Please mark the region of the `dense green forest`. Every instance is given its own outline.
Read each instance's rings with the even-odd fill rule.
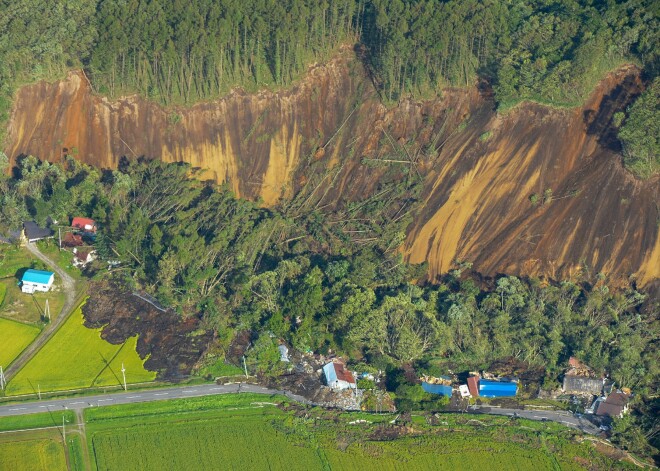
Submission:
[[[227,346],[236,331],[249,329],[260,335],[248,358],[254,368],[263,372],[277,372],[280,365],[272,336],[284,339],[299,351],[338,352],[355,361],[365,361],[383,370],[412,364],[459,370],[487,368],[493,361],[512,358],[546,370],[546,387],[552,388],[568,357],[574,354],[601,372],[607,372],[619,385],[633,388],[640,398],[657,395],[660,376],[658,300],[648,300],[636,290],[609,290],[605,276],[592,285],[569,282],[555,283],[504,276],[480,284],[468,275],[469,264],[459,262],[440,285],[417,284],[425,268],[404,263],[399,250],[408,221],[387,216],[388,211],[400,212],[402,202],[414,202],[418,191],[413,175],[395,186],[404,189],[390,199],[372,198],[332,210],[301,210],[309,197],[305,192],[279,208],[265,209],[249,201],[236,199],[226,187],[189,178],[196,173],[188,165],[127,160],[118,170],[101,172],[69,158],[63,164],[49,164],[30,157],[20,160],[15,177],[3,176],[0,182],[0,231],[19,226],[22,219],[32,217],[43,224],[49,214],[62,222],[75,215],[91,215],[101,224],[96,246],[103,259],[122,261],[121,267],[110,273],[115,282],[145,290],[185,315],[200,315],[206,328],[216,331],[220,342]],[[361,226],[346,226],[346,220],[378,221]],[[376,194],[394,190],[386,180]]]
[[[633,173],[642,178],[647,178],[660,172],[660,77],[656,77],[650,85],[628,109],[626,113],[618,112],[614,117],[615,124],[620,126],[618,136],[623,146],[624,163]]]
[[[478,75],[494,82],[497,100],[505,107],[526,98],[554,104],[578,104],[606,71],[628,60],[642,64],[651,76],[658,74],[658,4],[652,0],[603,1],[587,0],[545,0],[513,2],[506,0],[332,0],[177,0],[166,2],[151,0],[65,0],[53,3],[42,0],[0,0],[0,80],[6,100],[12,86],[34,78],[55,77],[67,68],[83,66],[97,91],[113,95],[134,92],[168,103],[187,103],[217,97],[236,85],[250,89],[291,84],[312,63],[327,59],[341,44],[366,46],[365,60],[386,100],[396,100],[405,95],[423,96],[439,93],[445,85],[464,86],[474,83]]]

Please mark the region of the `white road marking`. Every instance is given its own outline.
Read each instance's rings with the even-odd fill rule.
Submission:
[[[80,402],[69,403],[69,405],[72,405],[83,404],[86,402],[82,401],[78,401]]]
[[[163,393],[154,393],[154,396],[162,396],[167,395],[170,393],[165,392]]]
[[[182,393],[188,394],[190,393],[194,393],[198,391],[196,390],[183,390]]]
[[[126,398],[131,399],[139,398],[142,396],[129,396]]]
[[[210,388],[209,391],[215,391],[222,390],[224,389],[219,387],[217,388]]]
[[[21,408],[14,408],[8,409],[11,411],[25,410],[28,408],[23,407]]]
[[[102,402],[111,401],[114,399],[100,399],[96,402]]]

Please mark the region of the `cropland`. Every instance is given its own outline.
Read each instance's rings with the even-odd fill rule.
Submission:
[[[0,350],[0,366],[7,367],[34,339],[39,334],[40,330],[36,327],[29,325],[6,319],[0,318],[0,332],[3,336],[2,347]]]
[[[76,419],[67,412],[66,451],[57,428],[1,435],[0,447],[11,447],[12,454],[0,453],[0,469],[67,469],[65,457],[71,469],[84,469],[86,463],[94,470],[264,469],[281,470],[352,469],[478,469],[485,466],[525,470],[556,469],[632,469],[632,465],[613,454],[603,454],[590,443],[582,441],[578,433],[555,424],[512,420],[507,417],[496,417],[444,414],[438,417],[415,415],[403,418],[391,414],[374,415],[301,408],[282,397],[251,394],[227,395],[88,409]],[[37,419],[13,419],[13,424],[5,424],[6,419],[0,420],[0,428],[27,428],[48,426],[48,421],[61,416],[43,414]],[[84,419],[84,428],[78,426]]]
[[[136,351],[137,337],[132,337],[119,344],[112,344],[101,338],[100,329],[90,329],[84,326],[80,306],[53,337],[25,367],[21,369],[9,383],[7,389],[7,395],[35,394],[38,388],[43,392],[61,390],[87,388],[95,386],[120,386],[123,380],[121,370],[123,364],[126,370],[126,379],[128,383],[136,383],[150,381],[155,378],[155,373],[144,369],[144,362]]]

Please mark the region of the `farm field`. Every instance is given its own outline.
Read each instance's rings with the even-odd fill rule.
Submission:
[[[54,471],[67,470],[66,458],[59,433],[49,433],[41,432],[19,433],[0,437],[0,471],[26,471],[45,470]]]
[[[417,422],[412,428],[391,426],[392,415],[379,416],[357,413],[342,413],[316,409],[308,411],[283,410],[270,403],[281,402],[282,398],[246,394],[102,408],[86,410],[89,457],[97,470],[262,469],[312,470],[317,469],[404,469],[408,470],[445,469],[505,469],[527,470],[556,469],[632,469],[632,465],[614,461],[596,452],[590,444],[575,442],[572,431],[552,424],[523,421],[511,425],[508,418],[479,416],[479,421],[460,415],[443,415],[440,427]],[[369,423],[349,424],[362,418]]]
[[[36,327],[6,319],[0,318],[0,332],[3,338],[2,347],[0,350],[0,366],[6,368],[36,337],[41,330]]]
[[[122,345],[113,345],[100,338],[101,329],[88,329],[84,325],[80,306],[53,337],[25,367],[21,369],[8,384],[7,395],[32,394],[38,386],[42,392],[83,388],[98,386],[120,385],[122,380],[121,370],[122,362],[126,369],[126,378],[128,383],[135,383],[152,381],[157,373],[145,370],[143,366],[144,362],[136,352],[137,337],[130,338]]]

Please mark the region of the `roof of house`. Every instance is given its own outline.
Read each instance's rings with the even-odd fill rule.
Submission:
[[[74,234],[70,232],[68,232],[63,235],[62,242],[65,246],[69,247],[73,247],[82,246],[84,243],[82,239],[82,236],[78,234]]]
[[[423,390],[429,393],[452,397],[452,387],[447,385],[439,384],[433,384],[425,382],[422,382],[422,386]]]
[[[471,395],[474,397],[478,397],[479,395],[479,377],[477,376],[470,376],[467,380],[467,384]]]
[[[629,399],[629,396],[621,392],[614,392],[608,396],[605,400],[600,403],[596,412],[596,415],[605,415],[613,417],[619,417],[624,410],[627,403]]]
[[[21,281],[26,282],[44,284],[50,283],[52,277],[55,273],[51,272],[31,269],[27,269],[23,275]]]
[[[479,395],[485,397],[498,397],[515,396],[517,391],[517,383],[506,381],[494,381],[481,379],[479,382]]]
[[[96,222],[92,219],[83,217],[74,217],[71,224],[73,228],[74,227],[82,229],[85,229],[85,226],[95,226]]]
[[[330,383],[337,380],[341,381],[345,381],[354,385],[355,381],[351,372],[346,369],[343,364],[336,362],[332,362],[325,365],[323,369],[327,382]]]
[[[605,402],[609,403],[610,404],[624,406],[628,403],[629,399],[629,395],[622,393],[624,392],[615,392],[610,394],[607,398]]]
[[[39,226],[35,221],[27,221],[23,223],[25,234],[28,240],[41,239],[51,237],[54,233],[51,229]]]
[[[563,388],[565,392],[572,392],[589,393],[595,395],[600,395],[603,387],[603,380],[601,379],[584,376],[564,375]]]
[[[79,260],[83,262],[86,262],[90,253],[94,250],[92,249],[77,249],[75,253],[75,257]]]

